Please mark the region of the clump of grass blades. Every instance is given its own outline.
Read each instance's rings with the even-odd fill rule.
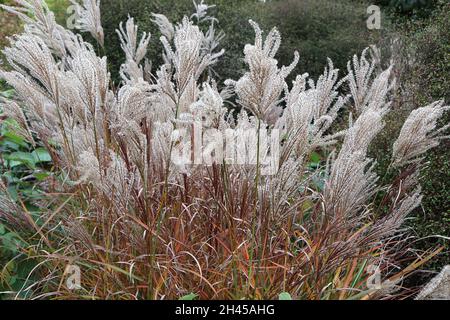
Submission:
[[[27,240],[23,250],[38,263],[31,273],[39,280],[22,290],[30,297],[64,299],[175,299],[194,292],[200,299],[275,299],[283,291],[298,299],[358,299],[404,297],[413,294],[400,288],[402,279],[440,250],[430,251],[399,271],[408,242],[402,225],[406,217],[421,201],[418,179],[422,153],[439,143],[444,128],[436,129],[436,122],[447,108],[440,101],[413,113],[407,121],[395,145],[391,169],[399,173],[393,181],[379,181],[372,160],[367,157],[368,146],[383,128],[383,118],[389,110],[393,78],[390,68],[376,75],[375,65],[365,52],[348,65],[348,74],[340,80],[331,60],[318,81],[308,80],[308,75],[299,75],[290,87],[285,80],[300,59],[296,52],[291,66],[278,67],[275,56],[282,39],[276,27],[264,38],[258,25],[250,20],[256,35],[254,44],[245,46],[244,52],[249,71],[238,81],[227,80],[221,91],[213,79],[214,65],[224,52],[219,49],[220,33],[214,32],[214,19],[207,15],[207,6],[196,6],[196,13],[175,26],[162,15],[155,15],[155,21],[161,29],[165,63],[154,71],[145,57],[151,36],[143,34],[140,41],[132,17],[117,30],[127,58],[121,68],[122,84],[117,88],[111,85],[105,57],[99,57],[93,47],[78,35],[58,25],[42,0],[16,0],[23,10],[2,6],[19,15],[29,27],[3,51],[13,69],[0,74],[16,91],[17,99],[4,101],[5,114],[22,126],[19,134],[30,140],[38,137],[49,151],[58,174],[56,182],[60,195],[50,194],[35,204],[39,209],[39,218],[24,205],[11,200],[5,184],[1,183],[0,218]],[[173,131],[183,130],[189,138],[199,122],[205,133],[250,130],[256,138],[247,148],[257,161],[251,166],[215,161],[208,165],[185,165],[171,161],[181,142]],[[104,42],[97,1],[84,0],[78,8],[80,29],[99,41],[99,52]],[[262,165],[267,151],[260,144],[262,130],[281,131],[280,160],[273,175],[264,175]],[[82,282],[79,290],[70,290],[66,284],[68,264],[81,267]],[[348,130],[336,131],[331,124],[339,117],[348,117]],[[237,116],[225,108],[226,101],[232,101],[240,107]],[[374,199],[381,195],[383,206],[376,207]],[[342,94],[343,83],[348,83],[349,95]],[[202,153],[206,158],[212,154],[205,148]],[[197,24],[209,25],[204,32]],[[310,161],[319,156],[323,161]]]

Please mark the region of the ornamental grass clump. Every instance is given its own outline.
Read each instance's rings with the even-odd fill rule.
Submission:
[[[196,4],[196,13],[174,25],[162,14],[154,14],[154,22],[161,28],[164,64],[153,67],[146,54],[151,41],[149,33],[140,35],[132,17],[118,27],[118,33],[126,58],[120,70],[121,84],[112,84],[106,56],[98,56],[97,49],[78,34],[59,26],[43,0],[16,0],[18,7],[1,6],[19,15],[25,23],[24,33],[11,38],[11,45],[3,51],[12,71],[0,71],[0,77],[15,89],[15,99],[2,101],[4,112],[22,127],[17,133],[32,143],[44,144],[52,157],[54,173],[46,187],[46,194],[30,207],[11,199],[6,182],[0,184],[0,219],[25,238],[22,250],[37,263],[28,276],[36,281],[11,295],[36,298],[157,299],[176,299],[192,293],[202,299],[273,299],[285,291],[297,299],[389,298],[406,294],[401,286],[403,278],[438,251],[427,252],[405,267],[404,261],[407,242],[402,225],[407,216],[421,201],[419,175],[421,154],[439,143],[443,130],[436,128],[437,120],[447,108],[440,101],[412,113],[394,146],[391,169],[399,172],[393,181],[381,181],[375,172],[376,164],[367,154],[368,147],[384,126],[383,118],[389,111],[393,78],[390,68],[377,75],[365,53],[348,66],[348,74],[341,78],[330,60],[322,76],[315,81],[306,74],[298,75],[291,85],[285,81],[299,60],[299,54],[294,52],[292,65],[279,67],[275,56],[281,44],[281,35],[274,27],[265,38],[257,22],[249,21],[256,35],[254,44],[245,44],[244,57],[249,70],[239,79],[217,83],[214,79],[214,65],[224,53],[219,44],[224,34],[215,31],[215,19],[208,16],[208,5]],[[100,22],[99,1],[84,0],[78,7],[80,30],[89,32],[99,43],[99,52],[105,40]],[[72,288],[67,282],[70,266],[79,266],[81,273],[80,287]],[[210,29],[202,30],[196,23],[209,21]],[[347,130],[332,124],[348,120]]]

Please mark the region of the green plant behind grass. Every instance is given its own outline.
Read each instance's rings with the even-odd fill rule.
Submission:
[[[446,1],[435,1],[434,10],[426,16],[419,19],[415,16],[399,17],[398,12],[388,17],[392,21],[391,30],[401,41],[401,45],[395,53],[405,62],[396,61],[403,84],[399,88],[399,96],[391,114],[387,118],[386,130],[378,138],[372,153],[380,165],[379,175],[383,177],[386,173],[385,169],[389,164],[388,156],[393,138],[400,130],[402,122],[410,111],[434,100],[443,99],[448,104],[450,100],[450,37],[448,31],[450,27],[450,4]],[[437,148],[426,153],[425,160],[427,164],[422,173],[421,181],[425,197],[420,208],[416,209],[407,224],[414,230],[415,242],[414,248],[420,252],[431,247],[443,246],[444,250],[438,257],[427,264],[424,269],[439,271],[446,265],[450,264],[450,200],[450,162],[450,144],[447,139]],[[425,283],[430,277],[430,272],[418,273],[414,278],[413,285],[419,285]],[[447,124],[450,120],[450,115],[447,111],[441,122]]]
[[[45,197],[39,186],[50,176],[51,160],[49,153],[41,146],[34,147],[21,136],[17,134],[18,124],[13,120],[2,117],[2,111],[0,106],[0,179],[8,184],[8,193],[10,197],[24,206],[35,220],[39,222],[40,214],[39,208],[32,204]],[[29,258],[26,250],[29,246],[23,236],[11,229],[0,221],[0,299],[7,297],[11,298],[10,292],[18,292],[32,283],[34,277],[27,278],[31,271],[36,265],[35,260]],[[0,99],[5,98],[9,99],[13,97],[14,91],[6,86],[4,82],[0,82]],[[19,295],[22,299],[27,296]]]
[[[256,21],[267,31],[276,26],[283,35],[283,45],[278,56],[280,65],[288,65],[293,59],[292,53],[297,49],[300,53],[301,59],[296,71],[299,73],[308,72],[312,78],[317,78],[322,73],[328,57],[332,59],[338,68],[345,71],[347,60],[371,44],[376,33],[371,33],[366,26],[366,13],[367,5],[364,1],[338,0],[290,0],[272,1],[264,3],[256,0],[218,0],[205,2],[217,5],[212,11],[219,21],[217,28],[225,32],[226,53],[215,67],[221,81],[236,78],[243,74],[245,67],[242,57],[243,49],[241,44],[251,42],[253,35],[247,28],[249,18]],[[181,20],[184,15],[189,15],[192,11],[192,0],[163,0],[155,1],[135,0],[121,1],[102,1],[102,22],[107,40],[106,51],[116,80],[118,80],[116,71],[125,59],[115,31],[121,21],[126,21],[128,14],[134,17],[141,31],[151,32],[152,38],[148,56],[152,59],[154,65],[160,65],[162,58],[160,54],[162,48],[159,42],[160,32],[152,21],[151,13],[164,13],[172,22]]]

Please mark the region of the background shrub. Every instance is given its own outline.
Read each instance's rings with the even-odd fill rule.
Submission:
[[[394,59],[398,68],[397,72],[402,84],[399,90],[394,109],[387,119],[387,124],[375,147],[372,151],[372,155],[377,158],[380,165],[380,177],[385,175],[384,169],[389,165],[388,155],[392,144],[392,137],[398,134],[402,123],[411,110],[425,105],[439,99],[444,99],[446,104],[450,104],[450,38],[448,32],[450,28],[450,17],[448,13],[450,9],[449,1],[434,1],[425,8],[426,14],[421,14],[419,8],[415,9],[417,13],[410,15],[405,15],[398,12],[391,11],[388,17],[391,21],[389,38],[399,38],[401,43],[393,48]],[[442,254],[437,258],[430,261],[424,269],[440,270],[444,266],[450,264],[450,240],[440,237],[430,237],[430,235],[439,235],[448,237],[450,233],[450,192],[450,143],[448,138],[437,148],[426,154],[427,167],[423,170],[421,182],[424,196],[421,207],[415,210],[409,222],[418,240],[415,244],[415,248],[420,251],[433,247],[440,246],[444,247]],[[431,276],[427,273],[418,275],[413,280],[414,284],[422,284]],[[450,118],[448,112],[441,122],[449,123]]]
[[[315,78],[322,73],[327,57],[331,58],[338,68],[346,69],[346,63],[352,55],[360,52],[371,43],[371,35],[366,26],[366,11],[367,5],[365,1],[303,0],[283,0],[264,3],[256,0],[218,0],[205,2],[217,5],[212,11],[219,21],[218,27],[225,32],[225,38],[222,42],[226,51],[225,55],[216,67],[217,73],[221,75],[223,81],[227,78],[238,78],[244,70],[243,55],[243,45],[252,41],[254,37],[248,23],[249,18],[257,21],[267,31],[276,25],[283,36],[283,44],[277,57],[280,65],[288,65],[292,60],[295,49],[300,52],[300,63],[294,73],[307,71]],[[103,26],[105,30],[106,48],[112,69],[116,72],[124,59],[115,30],[121,21],[126,21],[128,14],[134,18],[141,31],[151,32],[152,36],[149,53],[154,65],[159,65],[162,60],[160,55],[161,47],[159,40],[160,34],[158,29],[151,21],[151,12],[163,13],[172,21],[180,21],[184,15],[190,15],[193,11],[192,0],[161,0],[155,1],[133,0],[102,1]]]
[[[127,20],[128,15],[134,17],[140,32],[150,32],[152,36],[148,57],[153,61],[153,66],[158,66],[163,62],[160,54],[162,49],[159,39],[161,35],[158,28],[152,21],[151,13],[164,13],[171,22],[178,22],[186,15],[191,15],[195,9],[191,0],[161,0],[155,1],[133,0],[126,1],[118,0],[113,0],[101,2],[102,22],[107,40],[105,45],[114,79],[118,79],[118,71],[125,58],[115,31],[118,27],[120,22]],[[226,52],[221,62],[216,68],[218,74],[224,75],[235,78],[241,73],[244,67],[243,58],[243,44],[250,42],[254,37],[252,30],[248,28],[248,19],[259,21],[263,20],[266,8],[264,4],[257,1],[239,0],[220,0],[206,2],[210,4],[214,3],[217,7],[210,11],[219,21],[219,28],[225,32],[226,36],[222,43],[226,43]]]
[[[369,31],[366,26],[366,11],[368,4],[364,1],[354,1],[306,0],[285,0],[283,1],[275,1],[268,4],[269,25],[276,25],[280,30],[284,41],[280,51],[280,61],[285,64],[292,59],[292,52],[297,49],[300,54],[300,61],[298,67],[301,73],[307,72],[314,78],[321,74],[327,57],[331,58],[339,70],[346,71],[346,64],[354,54],[358,54],[375,40],[372,38],[378,34]]]
[[[422,18],[430,15],[439,3],[440,0],[377,0],[373,3],[383,6],[399,17],[404,16],[408,18]]]
[[[8,44],[7,37],[11,35],[20,31],[20,25],[19,21],[16,17],[16,16],[10,14],[2,10],[0,12],[0,26],[1,24],[0,33],[0,48],[2,48]],[[0,4],[7,4],[10,2],[5,0],[0,0]],[[0,59],[4,56],[0,53]],[[1,86],[0,89],[1,91]]]
[[[41,198],[43,194],[39,186],[50,174],[50,156],[46,150],[41,147],[35,148],[22,137],[16,133],[18,124],[11,119],[5,119],[1,117],[2,109],[0,106],[0,179],[7,182],[8,186],[8,192],[12,198],[16,201],[20,199],[23,206],[25,206],[33,216],[38,216],[38,209],[30,203]],[[23,252],[20,248],[24,246],[25,240],[16,232],[10,229],[0,221],[0,299],[4,296],[1,292],[18,291],[24,286],[31,284],[33,278],[27,279],[28,275],[35,265],[35,262],[27,257],[27,253]],[[6,85],[0,80],[0,93],[0,99],[5,98],[11,98],[14,94],[14,90],[10,89],[5,89]]]
[[[411,95],[415,106],[423,105],[434,99],[444,99],[446,104],[450,104],[450,38],[449,34],[450,26],[450,3],[440,0],[440,4],[430,18],[423,22],[417,22],[407,34],[408,44],[416,53],[416,61],[409,76],[406,80],[411,89]],[[424,192],[423,210],[417,210],[412,223],[419,237],[425,237],[431,235],[437,235],[450,236],[450,142],[447,138],[439,148],[428,153],[426,160],[430,163],[423,175],[422,184]],[[428,266],[437,270],[450,263],[450,241],[442,238],[427,238],[418,243],[418,248],[427,248],[434,245],[444,245],[446,249],[438,260],[434,259]],[[450,120],[450,113],[443,119],[447,124]]]
[[[8,192],[16,200],[20,198],[24,206],[34,214],[38,215],[38,210],[30,203],[43,196],[39,186],[51,174],[49,171],[51,167],[49,153],[39,145],[35,147],[26,142],[24,138],[16,134],[15,129],[17,125],[13,120],[2,118],[2,110],[0,106],[0,178],[8,182]],[[0,222],[0,292],[18,291],[23,287],[31,284],[35,279],[27,277],[35,266],[36,262],[28,258],[27,253],[19,249],[25,245],[23,237]],[[16,16],[0,9],[0,49],[9,44],[7,37],[20,32],[22,28],[22,24]],[[59,23],[64,23],[68,0],[47,0],[48,5],[55,15]],[[10,98],[14,95],[14,91],[0,80],[0,98]],[[13,0],[0,0],[0,4],[12,4]],[[7,298],[7,294],[0,294],[0,299]],[[0,60],[4,55],[0,53]],[[1,66],[8,68],[5,64]]]

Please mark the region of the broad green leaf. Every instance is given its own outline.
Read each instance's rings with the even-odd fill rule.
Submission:
[[[21,181],[20,178],[16,177],[12,171],[8,171],[3,174],[2,177],[6,178],[9,185],[10,184],[17,183]],[[9,165],[10,164],[7,164],[7,168]],[[7,162],[9,162],[8,160]]]
[[[17,201],[18,199],[18,195],[17,191],[15,187],[11,185],[12,186],[8,186],[8,189],[7,187],[9,198],[10,196],[12,200]]]
[[[190,301],[195,300],[198,296],[197,294],[191,293],[189,294],[184,296],[179,299],[180,300],[186,301]]]
[[[9,150],[18,151],[20,151],[19,150],[21,146],[18,144],[14,142],[4,139],[1,143],[2,149],[2,151],[3,152],[8,152]],[[3,151],[3,150],[7,150],[5,151]]]
[[[45,180],[49,175],[50,177],[50,173],[48,172],[34,172],[33,175],[37,180],[41,181]]]
[[[15,134],[12,131],[8,130],[4,130],[6,131],[2,132],[2,136],[5,141],[9,141],[18,145],[27,149],[28,145],[23,137],[20,136]]]
[[[23,161],[9,160],[6,161],[6,166],[10,168],[13,168],[24,164]],[[17,179],[18,182],[21,179]]]
[[[26,188],[21,190],[22,195],[27,196],[25,197],[29,197],[40,198],[42,196],[42,192],[40,190],[33,188]]]
[[[279,296],[279,300],[292,300],[292,298],[290,294],[286,292],[282,292],[284,293],[280,293]]]
[[[12,154],[5,156],[5,159],[8,160],[18,161],[31,167],[31,168],[35,168],[35,160],[34,156],[30,153],[18,151],[19,152],[13,152]]]
[[[32,152],[31,155],[34,157],[35,163],[47,162],[51,162],[51,157],[47,150],[43,148],[38,148]]]

